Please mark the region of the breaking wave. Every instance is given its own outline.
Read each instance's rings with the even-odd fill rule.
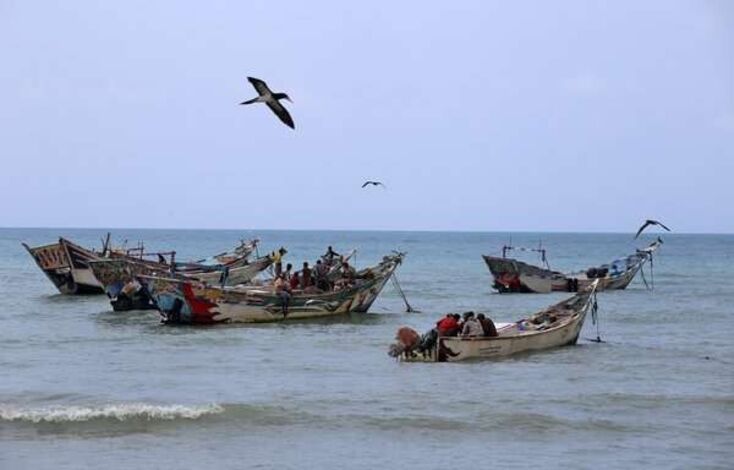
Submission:
[[[56,405],[32,408],[28,408],[0,405],[0,421],[10,421],[34,423],[68,423],[110,419],[119,421],[140,420],[152,421],[161,420],[169,421],[179,419],[194,420],[206,415],[218,414],[223,412],[224,408],[218,404],[200,405],[157,405],[141,403],[127,403],[96,406],[70,406]]]

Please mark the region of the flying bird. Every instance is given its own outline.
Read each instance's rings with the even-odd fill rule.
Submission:
[[[637,239],[639,236],[648,226],[653,225],[657,225],[670,232],[671,230],[666,226],[660,222],[655,220],[651,220],[649,219],[645,221],[645,222],[639,229],[636,234],[634,238]]]
[[[369,185],[376,186],[382,186],[383,188],[387,187],[381,182],[377,181],[367,181],[363,183],[364,184],[360,187],[364,188]]]
[[[253,86],[260,96],[240,103],[240,105],[245,105],[255,103],[265,103],[278,117],[282,122],[291,128],[295,129],[294,123],[292,118],[284,106],[278,101],[284,99],[292,102],[286,93],[273,93],[264,81],[253,77],[247,77],[248,80]]]

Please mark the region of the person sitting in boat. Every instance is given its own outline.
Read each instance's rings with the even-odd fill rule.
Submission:
[[[291,276],[289,282],[289,284],[291,291],[298,289],[300,284],[300,279],[299,272],[294,272]]]
[[[454,314],[448,313],[444,318],[437,322],[436,328],[439,336],[455,336],[458,334],[459,328],[457,320]]]
[[[464,320],[461,332],[461,337],[479,337],[484,335],[484,330],[483,332],[482,326],[476,318],[474,312],[471,311],[464,313]]]
[[[312,285],[312,274],[311,269],[308,262],[304,262],[303,267],[301,273],[301,289],[305,289]]]
[[[335,283],[335,290],[347,289],[353,286],[355,282],[356,272],[346,261],[344,261],[341,268],[341,277]]]
[[[346,279],[353,280],[356,278],[356,270],[352,267],[349,264],[346,260],[344,260],[341,267],[342,271],[342,277]]]
[[[285,280],[284,276],[281,272],[276,278],[274,284],[275,293],[281,301],[282,312],[284,316],[288,314],[288,310],[291,296],[290,292],[290,288],[289,284]]]
[[[477,320],[480,324],[482,328],[483,332],[483,336],[488,337],[494,337],[498,336],[495,324],[491,319],[486,317],[482,312],[477,315]]]

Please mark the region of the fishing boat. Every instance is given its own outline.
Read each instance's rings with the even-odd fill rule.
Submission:
[[[503,357],[525,352],[535,351],[576,344],[588,312],[596,313],[596,292],[601,281],[595,280],[588,288],[563,301],[549,307],[531,316],[512,323],[496,323],[497,336],[463,337],[459,336],[439,337],[430,349],[421,352],[414,349],[406,350],[405,348],[391,349],[400,353],[399,358],[407,362],[455,362],[470,359]]]
[[[259,239],[248,241],[241,241],[240,245],[232,251],[218,254],[209,258],[188,262],[175,262],[175,251],[165,252],[145,253],[142,246],[124,251],[112,249],[110,256],[90,261],[89,265],[95,277],[101,284],[110,301],[114,311],[142,310],[155,308],[151,298],[136,280],[137,275],[164,275],[198,279],[207,282],[219,282],[226,285],[234,285],[248,282],[272,263],[270,256],[265,256],[250,262],[247,257],[255,250]]]
[[[235,285],[244,284],[249,282],[272,264],[272,258],[268,255],[250,261],[243,258],[230,259],[230,263],[217,266],[215,270],[210,266],[200,265],[199,270],[194,269],[194,263],[185,263],[186,270],[178,271],[169,264],[128,257],[109,258],[90,261],[90,266],[95,276],[104,287],[104,291],[109,298],[114,311],[121,311],[154,309],[155,305],[147,292],[136,279],[137,276],[146,275],[152,276],[159,275],[180,277],[186,279],[193,279],[212,284]]]
[[[63,294],[75,295],[86,294],[103,294],[103,286],[95,277],[89,265],[91,261],[101,259],[103,254],[82,247],[64,238],[59,238],[58,243],[34,247],[31,247],[25,243],[22,244],[33,258],[38,266],[59,291]]]
[[[405,256],[402,252],[383,257],[379,264],[356,272],[349,282],[328,291],[321,291],[314,287],[293,291],[287,300],[270,286],[249,286],[227,287],[213,286],[197,280],[155,276],[137,276],[138,280],[154,300],[164,323],[205,324],[228,322],[249,323],[281,321],[332,316],[355,312],[366,313]]]
[[[647,262],[652,263],[653,253],[662,245],[663,241],[659,238],[644,249],[639,249],[633,254],[600,266],[577,272],[563,273],[549,269],[544,249],[530,249],[540,252],[544,266],[537,266],[512,258],[506,257],[507,251],[515,248],[504,246],[502,257],[482,255],[493,277],[493,288],[502,293],[510,292],[515,293],[546,293],[554,291],[574,292],[583,290],[598,279],[598,290],[604,290],[625,289]]]

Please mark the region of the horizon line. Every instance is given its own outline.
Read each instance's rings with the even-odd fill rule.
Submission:
[[[69,226],[65,227],[43,226],[0,226],[0,230],[5,229],[46,230],[105,230],[109,231],[120,230],[137,230],[144,231],[148,230],[173,231],[247,231],[251,232],[262,231],[274,232],[279,231],[306,232],[375,232],[420,233],[525,233],[532,234],[539,233],[562,234],[621,234],[636,233],[632,231],[580,231],[558,230],[459,230],[433,229],[350,229],[328,228],[315,228],[311,229],[295,228],[284,229],[280,228],[202,228],[180,227],[85,227]],[[659,232],[657,236],[690,235],[734,235],[732,232]]]

